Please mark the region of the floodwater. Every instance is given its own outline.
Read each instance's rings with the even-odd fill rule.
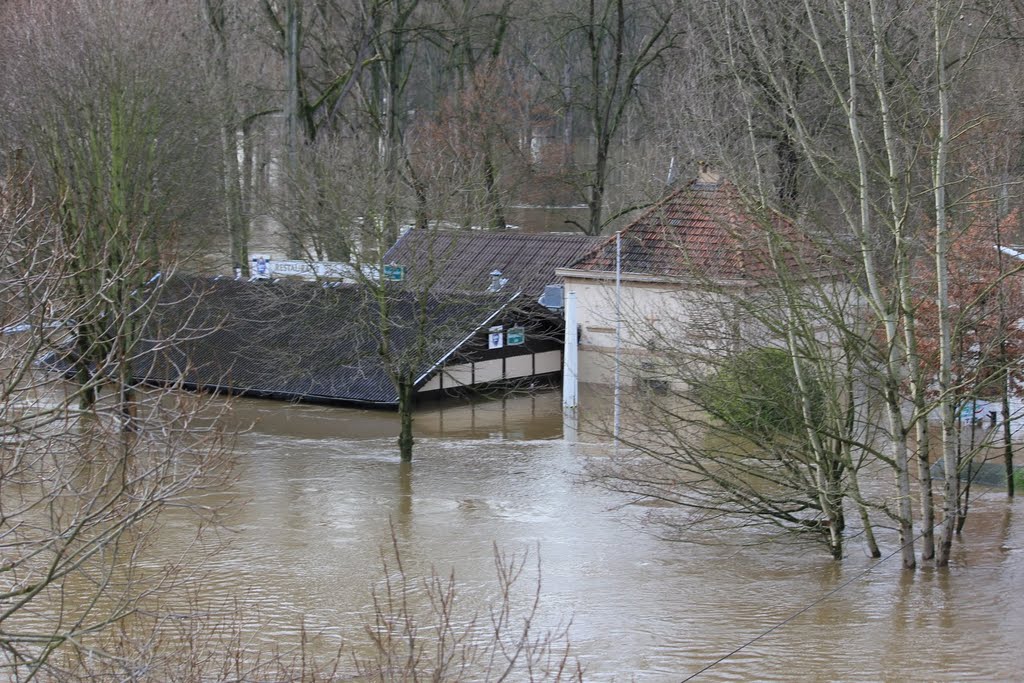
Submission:
[[[381,552],[397,542],[408,574],[453,571],[467,599],[484,605],[494,590],[493,548],[540,555],[542,604],[539,621],[550,627],[571,618],[571,642],[589,681],[681,681],[711,665],[695,681],[1021,680],[1024,676],[1024,531],[1022,503],[1008,504],[1002,492],[978,487],[963,541],[956,542],[954,568],[945,573],[926,568],[902,573],[897,556],[877,564],[852,540],[845,561],[833,563],[823,551],[771,545],[693,545],[662,540],[645,521],[650,508],[587,483],[587,465],[616,455],[603,444],[565,442],[557,392],[482,403],[423,409],[416,417],[416,459],[410,468],[399,465],[394,442],[398,422],[390,413],[235,400],[232,421],[253,427],[237,440],[237,482],[223,495],[239,501],[230,516],[225,548],[215,555],[204,598],[246,596],[260,603],[261,636],[280,644],[297,640],[300,628],[347,638],[367,618],[371,589],[381,579]],[[161,547],[172,554],[192,536],[170,524]],[[896,550],[892,538],[882,533],[886,554]]]

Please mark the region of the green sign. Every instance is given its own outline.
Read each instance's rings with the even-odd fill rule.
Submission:
[[[506,342],[508,346],[523,345],[525,341],[525,331],[523,327],[513,327],[508,330],[506,338]]]
[[[384,265],[384,270],[383,272],[385,280],[396,281],[403,281],[405,278],[405,266],[396,264]]]

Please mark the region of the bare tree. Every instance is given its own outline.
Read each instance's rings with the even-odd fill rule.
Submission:
[[[684,539],[723,542],[722,530],[743,527],[774,530],[787,538],[809,539],[822,544],[836,560],[844,557],[848,513],[855,510],[871,556],[881,556],[873,532],[872,512],[891,514],[884,502],[864,497],[859,472],[877,458],[875,415],[859,376],[870,359],[871,335],[855,321],[858,311],[855,294],[834,271],[821,268],[811,242],[768,212],[757,225],[721,225],[731,237],[712,251],[722,259],[707,263],[702,233],[665,243],[679,267],[674,275],[644,273],[659,290],[630,289],[621,295],[626,345],[620,361],[629,400],[618,441],[632,451],[599,473],[606,486],[682,506],[687,512],[683,522],[671,523]],[[644,253],[627,231],[623,239],[631,253]],[[722,263],[743,263],[743,276],[730,270]],[[685,215],[685,211],[668,210],[663,219]],[[656,231],[673,232],[664,223]]]
[[[675,44],[677,28],[673,21],[676,4],[655,2],[628,3],[623,0],[587,0],[556,11],[550,23],[550,30],[556,32],[552,43],[561,49],[569,71],[579,79],[569,88],[572,109],[586,112],[593,141],[593,155],[583,173],[581,182],[589,214],[587,225],[579,227],[588,235],[599,235],[607,222],[604,218],[607,186],[612,160],[612,145],[617,139],[628,115],[641,98],[642,81]],[[579,65],[574,63],[579,54]]]
[[[186,217],[202,219],[204,203],[202,164],[190,167],[207,150],[200,118],[192,117],[190,89],[176,82],[174,46],[158,39],[157,24],[179,15],[147,15],[104,3],[76,2],[48,8],[30,2],[11,9],[3,43],[11,66],[1,82],[8,110],[3,131],[4,146],[21,148],[10,160],[0,200],[3,321],[0,392],[0,544],[4,560],[0,570],[0,665],[12,679],[29,679],[44,672],[57,676],[69,657],[112,658],[105,639],[160,592],[177,586],[175,563],[152,566],[141,580],[139,565],[161,511],[171,506],[192,509],[190,496],[222,480],[226,462],[224,434],[199,419],[204,401],[172,391],[152,393],[140,389],[132,369],[160,283],[155,274],[169,271],[181,253],[176,238],[202,230],[175,225]],[[66,383],[62,374],[40,371],[35,364],[47,350],[55,367],[72,372],[77,382]]]
[[[357,4],[339,0],[321,3],[310,3],[294,0],[279,4],[263,0],[260,5],[269,33],[270,41],[282,62],[284,100],[279,108],[284,118],[283,147],[280,151],[286,176],[292,182],[301,175],[308,162],[307,149],[314,145],[322,135],[338,129],[348,100],[356,94],[358,85],[368,69],[381,59],[373,50],[376,27],[373,21],[374,12]],[[282,217],[288,237],[288,256],[301,259],[305,248],[299,217],[286,212]],[[296,198],[287,194],[295,188],[288,183],[279,202],[286,208],[294,204]],[[385,3],[373,3],[374,8]],[[311,163],[310,171],[318,167]]]
[[[211,87],[214,92],[214,98],[219,106],[221,161],[223,215],[229,244],[231,263],[242,269],[243,274],[249,275],[249,226],[246,214],[244,197],[246,189],[242,176],[243,170],[249,168],[251,161],[245,157],[239,162],[239,134],[243,128],[236,95],[239,86],[237,70],[233,69],[233,48],[238,39],[240,18],[238,10],[223,0],[202,0],[202,11],[208,33],[209,50],[214,82]]]
[[[206,420],[200,421],[204,400],[172,392],[139,393],[133,398],[132,430],[125,431],[122,395],[97,396],[97,388],[108,381],[108,375],[91,375],[81,384],[65,384],[60,374],[39,370],[35,363],[47,349],[63,353],[79,327],[72,322],[94,314],[95,302],[67,297],[66,281],[80,277],[79,243],[69,242],[53,211],[39,200],[26,176],[12,175],[0,186],[0,243],[2,322],[0,341],[0,539],[0,669],[13,680],[30,679],[43,672],[58,674],[67,657],[84,656],[100,659],[112,657],[103,640],[151,598],[178,585],[175,563],[153,566],[140,574],[140,562],[161,512],[170,506],[201,511],[189,503],[198,491],[222,481],[227,461],[223,434]],[[104,367],[124,381],[133,358],[125,357]],[[88,412],[76,409],[81,394],[92,395]]]
[[[969,175],[950,155],[951,145],[987,114],[961,115],[949,95],[973,81],[974,65],[991,26],[990,14],[968,22],[972,8],[957,2],[937,2],[927,7],[902,8],[875,1],[860,5],[839,1],[823,4],[806,3],[791,25],[797,27],[797,38],[784,46],[763,28],[790,14],[783,6],[770,9],[748,3],[710,6],[708,35],[716,56],[737,82],[737,109],[744,112],[749,154],[763,188],[771,187],[773,174],[760,163],[762,130],[766,126],[784,134],[795,146],[806,171],[798,217],[812,234],[833,235],[833,251],[848,250],[858,266],[851,281],[863,297],[868,328],[880,331],[873,345],[876,362],[862,368],[879,390],[888,425],[888,454],[884,460],[893,468],[904,567],[915,567],[915,537],[910,468],[917,466],[924,560],[948,563],[947,529],[937,547],[930,475],[929,419],[937,410],[944,426],[943,453],[953,467],[957,438],[953,424],[953,389],[948,366],[931,376],[922,371],[918,317],[919,290],[913,279],[921,260],[930,257],[923,245],[934,241],[935,277],[925,290],[950,315],[946,278],[950,223],[962,208]],[[943,525],[954,524],[957,493],[954,482],[947,480]],[[952,327],[937,332],[949,355],[956,344]],[[927,392],[933,381],[946,388],[935,397]],[[772,193],[761,190],[765,202],[772,202]]]
[[[373,593],[374,619],[366,628],[372,646],[368,656],[354,655],[355,666],[360,675],[384,681],[409,681],[428,676],[435,680],[458,680],[501,681],[511,677],[531,681],[583,681],[583,670],[570,654],[567,624],[541,630],[536,623],[541,601],[539,555],[532,573],[527,565],[528,555],[507,555],[494,547],[496,596],[485,613],[463,611],[454,572],[443,576],[434,567],[428,576],[416,581],[406,572],[396,542],[383,559],[386,578]],[[524,609],[515,608],[521,598],[521,583],[530,572],[535,582]],[[428,600],[420,601],[410,597],[416,593],[426,595]]]
[[[97,400],[92,375],[114,383],[127,419],[133,410],[131,385],[126,365],[141,331],[138,321],[145,307],[142,287],[171,261],[186,258],[179,240],[192,232],[181,224],[205,219],[207,178],[202,174],[212,139],[204,136],[202,109],[193,106],[174,69],[182,60],[176,44],[157,41],[158,23],[178,17],[142,15],[84,1],[54,10],[47,8],[20,16],[22,32],[10,35],[12,47],[20,48],[4,87],[11,96],[10,141],[25,148],[24,158],[54,212],[53,221],[62,231],[63,246],[72,262],[63,284],[65,290],[53,305],[66,307],[76,329],[77,373],[85,408]]]

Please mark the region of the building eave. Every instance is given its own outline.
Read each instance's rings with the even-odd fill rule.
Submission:
[[[622,272],[620,278],[622,282],[665,284],[689,288],[704,287],[710,284],[719,286],[740,287],[753,286],[759,284],[753,280],[737,278],[733,279],[690,278],[679,276],[655,275],[642,273]],[[569,268],[561,268],[556,270],[556,275],[565,279],[575,279],[605,281],[615,282],[616,275],[615,271],[600,271],[580,270]]]
[[[703,289],[709,286],[736,288],[761,287],[765,285],[765,281],[748,278],[714,278],[708,277],[700,278],[680,276],[658,275],[630,272],[622,272],[619,277],[623,283],[640,283],[665,284],[692,289]],[[615,283],[616,275],[615,271],[603,271],[581,270],[569,268],[560,268],[556,270],[556,275],[564,279],[592,280]],[[795,281],[799,282],[809,282],[836,279],[839,274],[829,271],[810,272]]]

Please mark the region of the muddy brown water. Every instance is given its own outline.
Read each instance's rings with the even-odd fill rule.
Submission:
[[[370,587],[381,579],[380,554],[395,535],[409,571],[453,570],[465,595],[484,604],[494,588],[492,547],[541,553],[542,621],[550,626],[570,617],[572,645],[592,681],[681,681],[750,641],[757,640],[694,679],[702,681],[735,680],[1024,680],[1024,530],[1021,503],[1008,504],[1001,492],[979,488],[963,540],[956,541],[953,570],[902,573],[897,557],[876,565],[854,540],[843,563],[834,563],[822,552],[772,545],[712,546],[675,543],[660,539],[644,521],[649,508],[593,486],[582,475],[590,460],[616,456],[605,446],[563,441],[559,395],[551,393],[478,404],[429,409],[418,413],[415,462],[411,468],[400,468],[393,443],[398,424],[390,413],[236,400],[232,420],[254,427],[238,438],[237,482],[224,495],[246,503],[234,507],[227,546],[217,553],[202,592],[208,597],[255,596],[260,604],[261,635],[281,644],[297,638],[300,626],[344,638],[368,612]],[[171,523],[160,547],[175,552],[176,529]],[[896,550],[889,536],[884,553]],[[192,537],[181,528],[181,544]]]

